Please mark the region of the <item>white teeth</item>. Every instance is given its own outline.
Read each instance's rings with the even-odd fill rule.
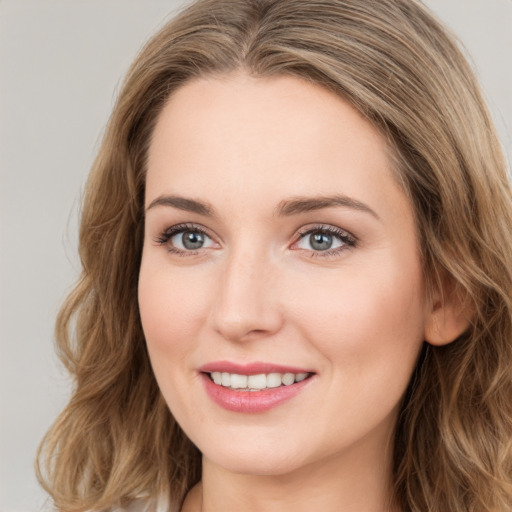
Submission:
[[[282,384],[287,385],[287,386],[293,384],[295,381],[295,375],[292,373],[286,373],[282,376],[281,381],[282,379]]]
[[[269,388],[273,388],[281,386],[282,383],[281,378],[281,374],[277,373],[271,373],[267,375],[267,387]]]
[[[287,386],[305,380],[309,375],[309,373],[300,373],[296,374],[290,373],[275,373],[251,375],[232,374],[227,372],[213,372],[210,374],[214,383],[221,386],[233,389],[240,389],[250,391],[256,391],[269,388],[275,388],[283,385]]]
[[[257,390],[263,389],[267,387],[267,378],[265,374],[259,374],[257,375],[252,375],[248,377],[248,387],[252,389],[259,389]]]
[[[247,388],[247,384],[248,378],[246,375],[231,374],[231,387],[235,389],[246,388]]]

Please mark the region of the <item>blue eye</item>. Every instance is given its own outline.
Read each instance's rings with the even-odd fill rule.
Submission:
[[[336,240],[332,234],[323,232],[314,232],[302,238],[301,242],[307,242],[311,248],[311,249],[319,251],[324,251],[332,248],[336,248],[342,245],[342,242],[340,240]]]
[[[171,237],[169,240],[174,247],[184,250],[196,250],[207,246],[208,241],[211,240],[208,236],[201,232],[195,231],[184,231]]]
[[[356,242],[355,238],[347,232],[338,228],[331,226],[318,226],[301,231],[299,240],[294,244],[296,248],[313,252],[314,253],[325,253],[325,255],[331,255],[345,249],[345,248],[354,246]]]
[[[307,251],[313,256],[333,256],[347,249],[356,245],[356,238],[342,229],[332,226],[314,226],[300,230],[298,239],[291,248]],[[200,226],[192,224],[180,224],[167,229],[154,241],[159,245],[166,246],[169,252],[184,256],[193,255],[202,249],[218,247],[217,243],[206,233],[205,229]]]
[[[170,252],[183,253],[197,251],[197,250],[214,246],[215,244],[211,237],[207,235],[205,231],[198,226],[190,225],[177,225],[168,229],[159,236],[155,241],[161,245],[167,245]]]

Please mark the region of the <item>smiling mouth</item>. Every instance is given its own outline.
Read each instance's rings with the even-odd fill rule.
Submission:
[[[248,364],[238,364],[227,361],[219,361],[204,365],[199,370],[207,395],[219,406],[229,411],[239,413],[264,413],[286,402],[303,393],[306,388],[310,388],[317,374],[304,368],[285,366],[272,363],[256,362]]]
[[[217,385],[224,388],[241,392],[254,392],[288,386],[305,380],[311,377],[313,373],[304,372],[302,373],[271,373],[251,375],[246,375],[233,373],[213,371],[215,372],[205,372],[209,379]]]

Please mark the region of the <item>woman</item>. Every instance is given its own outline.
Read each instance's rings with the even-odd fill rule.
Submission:
[[[120,507],[192,511],[231,510],[506,511],[512,506],[510,437],[512,429],[512,241],[511,190],[499,144],[473,75],[453,41],[420,3],[411,0],[289,1],[202,0],[192,4],[148,43],[128,73],[88,183],[79,242],[84,274],[57,319],[60,354],[77,383],[70,402],[45,439],[41,454],[47,462],[40,478],[60,510],[103,510]]]

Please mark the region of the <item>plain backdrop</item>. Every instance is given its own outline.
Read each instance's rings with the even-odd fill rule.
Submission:
[[[0,0],[0,487],[0,512],[35,512],[45,507],[44,494],[39,488],[33,473],[33,460],[39,440],[66,401],[69,383],[53,352],[53,327],[56,313],[79,271],[76,247],[79,197],[117,92],[121,78],[143,42],[183,4],[181,0]],[[512,154],[512,0],[426,0],[427,4],[457,33],[466,47],[483,85],[509,161]]]

